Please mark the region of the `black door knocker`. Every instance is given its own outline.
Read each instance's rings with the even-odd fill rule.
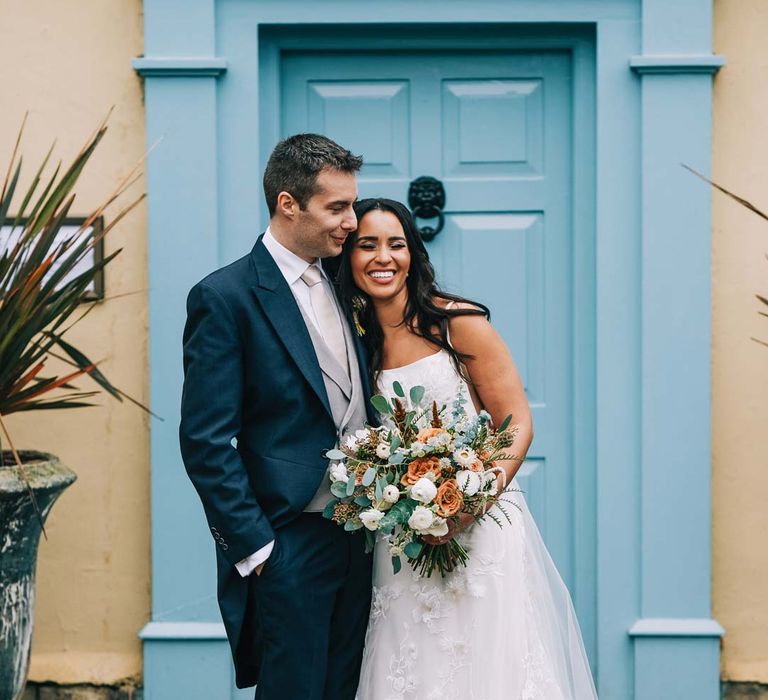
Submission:
[[[442,210],[446,199],[445,190],[440,180],[430,176],[421,176],[411,182],[408,195],[408,200],[414,219],[438,219],[436,226],[426,226],[420,227],[416,221],[418,231],[424,241],[431,241],[442,229],[444,225],[444,215]]]

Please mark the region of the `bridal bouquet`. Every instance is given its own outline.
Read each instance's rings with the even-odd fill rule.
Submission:
[[[429,577],[436,569],[443,575],[466,563],[469,555],[455,537],[440,545],[425,543],[424,536],[441,537],[449,533],[449,523],[458,524],[461,514],[468,514],[478,522],[488,516],[501,527],[499,516],[487,510],[495,503],[506,520],[510,520],[501,502],[499,474],[503,480],[503,471],[495,461],[515,458],[505,452],[514,442],[516,428],[509,428],[511,415],[494,431],[491,427],[489,414],[482,410],[478,416],[470,418],[464,409],[466,396],[457,396],[450,411],[435,404],[423,409],[424,388],[419,386],[410,389],[408,402],[402,386],[396,381],[393,385],[394,398],[390,401],[379,394],[370,400],[389,427],[367,427],[346,438],[340,448],[326,451],[326,456],[333,461],[329,473],[334,498],[325,508],[324,515],[349,531],[365,529],[367,551],[372,551],[377,532],[385,536],[395,574],[400,570],[403,554],[421,576]]]

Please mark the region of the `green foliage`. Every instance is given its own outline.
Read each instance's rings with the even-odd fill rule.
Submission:
[[[347,483],[341,481],[337,481],[332,483],[330,489],[331,493],[336,497],[340,499],[347,496]]]
[[[102,389],[118,400],[131,399],[114,386],[87,355],[63,338],[92,308],[92,303],[83,305],[83,295],[98,273],[120,253],[119,249],[75,274],[102,238],[142,199],[134,200],[112,218],[99,234],[92,224],[135,180],[133,172],[91,213],[77,230],[64,238],[59,236],[74,201],[73,191],[84,168],[106,132],[103,123],[67,168],[62,171],[60,163],[38,193],[51,152],[45,158],[25,191],[19,189],[22,161],[18,152],[22,131],[18,137],[0,196],[0,226],[11,226],[19,236],[0,242],[0,416],[28,410],[74,408],[91,405],[90,398]],[[46,364],[52,356],[73,368],[63,376],[43,375]],[[83,391],[72,385],[72,381],[87,374],[99,387],[94,391]]]
[[[381,395],[375,395],[370,398],[371,403],[376,411],[381,414],[391,414],[392,412],[391,406],[385,397]]]
[[[410,391],[410,395],[411,401],[413,406],[418,406],[422,400],[425,394],[425,390],[423,386],[413,386]]]
[[[416,559],[420,555],[424,545],[420,542],[413,541],[407,544],[404,548],[404,554],[411,559]]]
[[[332,519],[336,505],[339,503],[339,500],[333,499],[326,505],[323,511],[323,517],[327,519]]]

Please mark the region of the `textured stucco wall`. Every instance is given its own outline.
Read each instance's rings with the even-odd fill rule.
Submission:
[[[48,521],[48,541],[41,541],[38,569],[36,623],[30,679],[64,682],[108,682],[141,673],[141,647],[136,635],[149,616],[150,562],[148,420],[138,408],[99,396],[100,407],[12,416],[10,423],[17,445],[52,451],[79,474],[79,481],[57,502]],[[131,59],[142,53],[142,8],[140,0],[2,0],[0,7],[3,108],[0,112],[0,169],[4,171],[24,111],[30,110],[23,150],[28,173],[56,138],[56,154],[66,162],[73,156],[111,106],[115,107],[108,132],[83,177],[72,214],[80,215],[99,202],[144,154],[144,122],[141,83],[131,68]],[[102,302],[70,336],[92,359],[104,359],[103,370],[120,388],[146,404],[148,388],[147,361],[146,223],[143,205],[107,237],[106,250],[125,249],[106,271],[106,296],[129,295]],[[142,180],[133,191],[138,195],[146,186]]]
[[[722,669],[724,679],[768,682],[768,349],[749,339],[751,335],[768,341],[768,319],[758,315],[761,306],[753,294],[768,296],[768,223],[721,195],[713,194],[713,599],[714,616],[727,630],[723,642]],[[715,78],[714,104],[713,179],[768,211],[768,2],[764,0],[715,0],[715,52],[726,55],[727,65]]]

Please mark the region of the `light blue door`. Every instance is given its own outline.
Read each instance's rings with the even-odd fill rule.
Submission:
[[[572,107],[570,55],[565,51],[439,51],[433,52],[293,52],[283,55],[281,78],[281,136],[304,131],[323,132],[366,158],[360,179],[360,197],[383,196],[406,201],[410,181],[425,174],[441,179],[446,189],[446,228],[427,246],[444,288],[483,302],[492,310],[492,321],[510,347],[523,379],[534,416],[535,440],[519,478],[528,503],[563,577],[571,589],[594,585],[594,561],[587,561],[577,533],[594,533],[594,483],[575,489],[575,470],[593,471],[574,450],[574,346],[580,335],[574,327],[575,269],[571,231]],[[593,646],[595,609],[583,602],[578,610],[588,646]],[[594,601],[592,590],[576,600]]]

